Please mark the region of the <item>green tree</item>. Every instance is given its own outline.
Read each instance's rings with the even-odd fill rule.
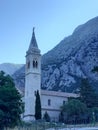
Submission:
[[[93,67],[92,72],[98,72],[98,66],[94,66],[94,69]]]
[[[82,79],[80,89],[80,100],[87,105],[88,108],[90,108],[98,106],[98,99],[97,96],[98,98],[97,93],[95,93],[95,91],[89,83],[87,79]]]
[[[0,124],[2,124],[2,127],[13,127],[18,124],[21,120],[21,115],[23,111],[23,104],[21,99],[21,95],[20,94],[15,87],[15,85],[12,78],[8,75],[4,75],[6,74],[2,71],[0,73]]]
[[[40,97],[38,89],[35,95],[36,96],[35,105],[35,118],[36,120],[41,119],[41,115],[42,117],[41,112],[41,104]]]
[[[64,114],[65,122],[67,122],[72,121],[70,122],[75,121],[77,120],[78,122],[85,114],[87,110],[87,109],[86,105],[79,100],[77,99],[72,99],[70,100],[66,103],[66,104],[61,107],[61,111],[62,110]]]
[[[50,117],[48,113],[47,114],[47,110],[44,114],[43,118],[46,122],[50,122]]]
[[[59,115],[59,122],[63,123],[64,121],[64,115],[62,110]]]

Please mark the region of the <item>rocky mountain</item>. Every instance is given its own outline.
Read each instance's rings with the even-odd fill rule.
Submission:
[[[19,64],[7,63],[2,63],[4,64],[0,64],[0,71],[3,71],[7,74],[12,75],[13,74],[19,69],[23,66],[23,64]]]
[[[98,17],[97,17],[90,20],[84,24],[79,26],[74,30],[73,34],[69,36],[64,38],[58,45],[48,52],[42,56],[42,81],[41,85],[42,89],[53,90],[57,91],[61,91],[74,92],[79,90],[79,89],[81,78],[88,78],[91,84],[98,90],[98,75],[97,73],[93,73],[92,70],[95,67],[93,66],[98,66]],[[24,71],[25,73],[24,67],[23,67],[15,73],[14,74],[13,76],[18,87],[20,86],[24,87]]]

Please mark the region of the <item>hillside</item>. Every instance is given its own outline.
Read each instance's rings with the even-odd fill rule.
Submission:
[[[76,91],[79,89],[79,83],[81,79],[82,78],[87,77],[93,86],[97,88],[95,89],[98,89],[98,76],[96,73],[92,73],[92,71],[93,67],[98,65],[98,22],[98,17],[95,18],[89,21],[84,24],[77,27],[71,36],[68,37],[63,39],[57,46],[47,53],[42,57],[42,88],[51,90],[51,89],[59,91],[67,91],[71,92]]]
[[[88,78],[92,86],[96,88],[98,91],[98,75],[97,73],[93,73],[92,70],[95,67],[93,66],[98,66],[98,17],[97,17],[90,20],[84,24],[79,26],[74,30],[73,34],[68,37],[64,38],[58,45],[48,52],[42,56],[42,81],[41,85],[42,89],[53,90],[57,91],[61,91],[74,92],[79,90],[79,89],[81,78],[85,78],[84,77]],[[23,87],[24,89],[24,81],[25,73],[24,75],[25,70],[23,66],[21,69],[14,73],[13,77],[14,77],[17,87]]]
[[[7,63],[2,63],[4,64],[0,64],[0,71],[3,71],[7,74],[12,75],[13,74],[19,69],[23,66],[23,64],[19,64]]]

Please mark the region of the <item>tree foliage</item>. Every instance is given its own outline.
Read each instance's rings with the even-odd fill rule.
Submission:
[[[83,120],[87,123],[89,123],[95,121],[93,120],[98,121],[98,95],[91,85],[89,83],[87,79],[83,79],[81,80],[80,93],[80,97],[76,98],[70,98],[66,104],[61,107],[61,112],[63,112],[64,116],[64,122],[68,123],[72,122],[70,123],[74,122],[81,123],[82,119]]]
[[[93,67],[92,72],[98,72],[98,66],[94,66],[94,69]]]
[[[59,122],[63,123],[64,121],[64,115],[62,110],[59,115]]]
[[[77,121],[81,119],[83,116],[84,114],[85,116],[85,114],[87,110],[87,109],[86,105],[79,100],[77,99],[72,99],[70,100],[66,103],[66,104],[61,107],[61,110],[64,114],[64,118],[65,122],[68,122],[77,120]]]
[[[80,100],[87,105],[88,108],[98,107],[98,95],[89,83],[87,79],[82,79],[80,89]]]
[[[21,98],[21,96],[17,90],[16,91],[15,85],[12,78],[8,75],[4,75],[6,74],[2,71],[0,73],[0,124],[2,124],[2,127],[13,127],[19,123],[21,119],[21,114],[23,111],[23,104]]]
[[[50,117],[48,113],[47,114],[47,110],[44,114],[43,118],[46,122],[50,122]]]
[[[41,104],[40,97],[38,89],[35,95],[36,96],[35,105],[35,118],[36,120],[41,119],[41,115],[42,117],[41,112]]]

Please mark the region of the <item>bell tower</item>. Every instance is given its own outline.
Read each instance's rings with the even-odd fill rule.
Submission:
[[[35,119],[34,115],[35,113],[35,94],[37,90],[39,90],[39,94],[40,94],[41,84],[41,56],[40,51],[38,47],[35,35],[34,29],[33,27],[33,31],[31,40],[28,51],[26,53],[26,59],[25,74],[25,112],[24,117],[25,121],[30,121]]]

